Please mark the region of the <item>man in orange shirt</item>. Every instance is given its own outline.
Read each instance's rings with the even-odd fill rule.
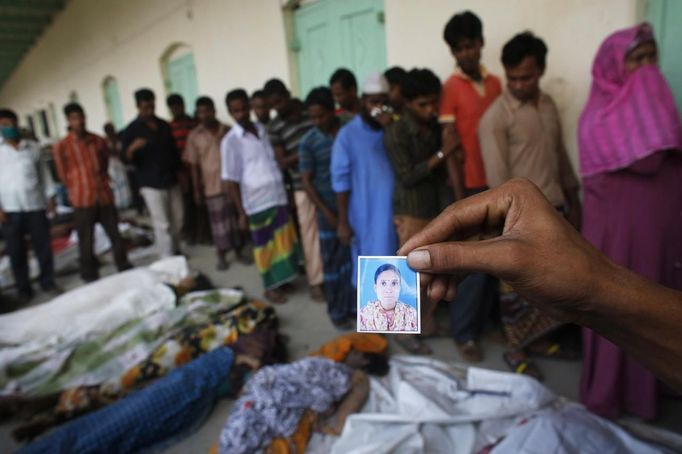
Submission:
[[[499,79],[487,72],[480,62],[484,42],[481,20],[469,10],[453,16],[445,27],[443,35],[457,64],[454,74],[443,84],[439,119],[443,127],[443,148],[454,140],[460,142],[461,150],[459,160],[450,160],[448,167],[451,183],[457,198],[469,196],[487,189],[485,170],[481,155],[477,132],[479,121],[486,110],[500,94],[502,89]],[[497,286],[495,280],[489,275],[477,273],[469,276],[459,287],[456,301],[450,305],[451,325],[460,356],[467,362],[478,362],[483,358],[477,340],[485,324],[487,316],[497,299]]]
[[[116,265],[119,271],[131,268],[126,252],[124,242],[118,230],[118,213],[116,208],[108,174],[108,161],[110,152],[107,142],[101,137],[86,130],[85,115],[82,107],[76,103],[70,103],[63,108],[69,129],[68,135],[54,146],[53,154],[56,170],[61,181],[67,187],[70,201],[74,209],[74,224],[78,234],[81,276],[84,281],[91,282],[99,278],[98,264],[93,251],[94,245],[94,229],[96,223],[100,223],[109,237]]]

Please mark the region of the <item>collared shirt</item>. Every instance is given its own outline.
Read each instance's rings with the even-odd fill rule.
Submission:
[[[221,175],[221,153],[220,148],[221,140],[230,129],[226,124],[218,123],[217,129],[213,131],[200,124],[192,130],[188,137],[186,147],[187,161],[194,165],[198,165],[201,170],[204,193],[207,198],[222,193],[223,189]]]
[[[17,149],[5,141],[0,142],[0,209],[6,212],[22,212],[44,210],[47,206],[47,200],[55,194],[55,187],[38,143],[34,141],[24,139],[19,142]]]
[[[541,93],[536,105],[530,102],[522,103],[506,90],[503,95],[495,101],[485,114],[480,124],[479,133],[484,161],[490,187],[498,186],[515,177],[525,177],[535,183],[555,207],[562,206],[565,202],[564,191],[576,189],[579,185],[565,148],[558,111],[554,102],[549,95]]]
[[[413,115],[407,109],[399,121],[390,125],[386,131],[384,140],[388,155],[395,173],[396,185],[393,199],[394,215],[408,215],[423,219],[430,219],[436,217],[447,205],[453,201],[452,191],[447,184],[447,172],[444,164],[429,170],[428,161],[441,147],[441,137],[439,125],[434,121],[427,134],[422,133]]]
[[[355,236],[351,246],[353,271],[352,276],[352,284],[357,286],[357,255],[394,255],[398,244],[397,236],[393,222],[393,195],[395,184],[393,171],[384,146],[384,132],[380,129],[374,129],[365,122],[361,115],[356,115],[350,122],[341,128],[333,145],[331,166],[332,186],[336,193],[349,192],[348,220]]]
[[[185,149],[188,137],[190,133],[198,123],[195,120],[187,115],[184,115],[181,119],[173,119],[170,123],[171,130],[177,149],[185,161],[187,156]]]
[[[153,118],[157,125],[156,131],[152,129],[139,117],[128,125],[122,136],[122,143],[123,155],[127,161],[126,151],[132,142],[137,138],[144,138],[148,143],[143,147],[135,152],[131,161],[135,168],[135,177],[137,184],[141,187],[149,187],[157,189],[168,189],[177,183],[177,173],[181,167],[181,160],[175,144],[169,123],[157,117]]]
[[[326,206],[335,211],[336,209],[336,203],[335,194],[332,188],[330,167],[332,147],[334,142],[334,137],[325,133],[316,127],[312,127],[303,137],[300,142],[299,150],[299,169],[301,173],[309,171],[313,173],[312,183],[320,197],[324,202]]]
[[[57,173],[62,182],[67,188],[71,204],[75,207],[92,207],[96,204],[105,205],[113,205],[114,199],[108,173],[108,164],[110,151],[105,139],[87,131],[84,137],[80,138],[73,134],[69,134],[54,146],[53,155]]]
[[[502,87],[498,78],[490,74],[481,66],[482,81],[474,81],[458,68],[448,80],[443,84],[439,117],[441,123],[455,123],[455,127],[461,141],[464,152],[464,186],[469,189],[474,189],[486,186],[486,177],[484,165],[481,156],[477,132],[479,122],[485,111],[499,95],[502,91]]]
[[[267,126],[267,130],[270,142],[273,147],[278,146],[283,146],[286,155],[298,153],[300,141],[307,131],[313,127],[313,126],[302,106],[302,109],[299,121],[292,121],[286,120],[278,116],[270,121]],[[300,190],[302,186],[300,174],[297,166],[286,170],[295,190]],[[294,99],[290,102],[297,103],[301,103],[300,100]]]
[[[273,150],[267,138],[265,129],[260,123],[254,123],[257,132],[257,136],[246,130],[238,124],[234,125],[222,140],[220,146],[221,152],[222,180],[238,183],[240,187],[243,208],[249,216],[273,207],[287,205],[287,195],[283,184],[282,175],[276,162]]]

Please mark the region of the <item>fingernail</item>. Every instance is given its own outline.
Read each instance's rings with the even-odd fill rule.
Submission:
[[[430,254],[428,250],[415,250],[408,254],[407,259],[409,266],[417,270],[422,269],[429,269],[431,266],[431,259]]]

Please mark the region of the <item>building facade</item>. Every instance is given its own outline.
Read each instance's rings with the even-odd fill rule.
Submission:
[[[229,120],[224,104],[225,93],[236,86],[255,91],[270,77],[280,77],[301,97],[312,87],[326,83],[333,70],[343,65],[355,71],[360,81],[368,72],[394,66],[431,68],[444,80],[454,68],[454,61],[442,37],[443,27],[452,14],[470,8],[484,21],[485,44],[483,62],[491,72],[503,76],[499,59],[502,45],[514,34],[529,29],[545,40],[549,48],[548,65],[542,87],[556,99],[564,124],[564,133],[572,158],[576,162],[576,124],[589,90],[591,61],[601,41],[611,32],[649,18],[657,25],[670,20],[672,9],[682,19],[682,10],[676,0],[561,0],[422,0],[113,0],[70,0],[0,89],[0,104],[18,111],[23,126],[32,123],[40,140],[49,142],[66,133],[61,108],[68,101],[77,100],[85,107],[91,129],[99,131],[106,120],[122,127],[136,115],[133,92],[140,87],[151,87],[157,94],[157,113],[163,117],[169,116],[163,100],[171,92],[183,93],[190,111],[195,97],[206,94],[215,100],[221,120]],[[674,64],[667,69],[663,60],[664,70],[676,75]]]

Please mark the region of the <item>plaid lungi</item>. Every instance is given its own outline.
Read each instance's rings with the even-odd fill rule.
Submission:
[[[214,196],[206,197],[206,205],[208,210],[213,240],[216,248],[222,251],[227,251],[234,249],[238,251],[242,249],[247,241],[247,233],[240,230],[238,224],[238,216],[236,211],[227,194],[219,194]]]

